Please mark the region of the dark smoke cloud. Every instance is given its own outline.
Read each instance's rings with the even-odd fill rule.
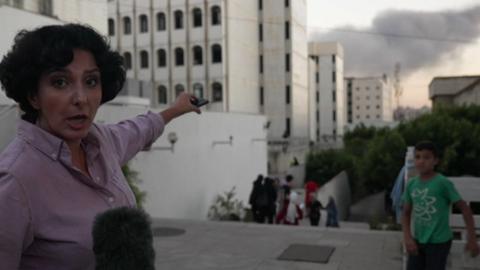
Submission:
[[[445,56],[449,56],[458,52],[467,46],[471,46],[480,35],[480,5],[461,11],[425,12],[390,10],[381,13],[373,20],[371,28],[355,28],[351,26],[341,27],[325,33],[313,32],[310,37],[310,41],[338,41],[343,45],[345,52],[345,74],[349,76],[370,76],[393,72],[395,63],[400,63],[402,76],[406,76],[416,70],[436,64]],[[384,33],[388,35],[379,35],[374,33]],[[419,39],[414,37],[423,37],[426,39]]]

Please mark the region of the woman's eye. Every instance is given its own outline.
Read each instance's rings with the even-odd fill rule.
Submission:
[[[100,80],[96,77],[91,77],[93,78],[89,78],[86,80],[86,84],[90,87],[94,87],[98,85],[99,81]]]
[[[66,79],[64,78],[56,78],[52,80],[52,85],[57,88],[62,88],[66,87],[68,83]]]

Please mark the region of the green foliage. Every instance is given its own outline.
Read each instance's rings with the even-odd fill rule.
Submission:
[[[138,172],[134,171],[135,170],[130,169],[129,165],[126,165],[122,167],[122,171],[130,187],[134,194],[136,199],[137,205],[140,209],[143,209],[143,205],[145,201],[146,197],[146,192],[139,189],[138,184],[142,182],[141,181],[138,177]]]
[[[210,220],[231,221],[240,221],[242,216],[244,215],[244,207],[242,202],[235,198],[236,193],[235,192],[235,185],[231,190],[224,193],[216,196],[214,204],[210,208],[208,213],[208,217]]]
[[[322,152],[313,154],[314,153],[310,153],[307,157],[306,168],[306,179],[315,181],[317,184],[322,185],[335,176],[343,170],[347,170],[352,171],[354,167],[352,157],[344,151],[340,150],[327,150]]]
[[[440,153],[440,163],[437,167],[438,171],[446,175],[459,176],[465,175],[480,176],[480,147],[480,106],[471,106],[467,107],[441,107],[412,121],[402,123],[394,129],[383,128],[379,129],[371,127],[360,126],[344,135],[344,142],[345,148],[340,150],[331,150],[315,153],[308,153],[306,169],[306,180],[313,180],[322,184],[343,170],[347,170],[353,193],[353,199],[356,200],[366,195],[390,188],[403,164],[405,158],[406,146],[412,146],[423,140],[430,140],[436,144]]]

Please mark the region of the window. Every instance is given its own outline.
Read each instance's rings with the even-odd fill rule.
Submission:
[[[202,12],[200,8],[194,8],[192,12],[193,22],[193,27],[201,27],[202,25]]]
[[[333,110],[332,117],[333,117],[333,121],[336,121],[336,112],[337,111]]]
[[[222,61],[222,49],[220,45],[218,44],[214,44],[211,49],[212,51],[212,63],[221,63]]]
[[[380,105],[377,105],[376,108],[379,109],[380,109]]]
[[[290,36],[290,26],[289,21],[286,21],[285,24],[285,39],[288,40],[289,40]]]
[[[288,73],[290,70],[290,54],[287,53],[285,56],[285,68]]]
[[[193,95],[199,98],[203,98],[203,85],[199,83],[195,83],[193,86]]]
[[[377,114],[376,117],[378,119],[380,119],[380,115]]]
[[[212,20],[212,25],[220,25],[221,23],[221,10],[219,6],[214,6],[211,8]]]
[[[264,88],[262,87],[260,87],[260,105],[264,105]]]
[[[370,116],[368,115],[365,116],[367,117],[365,118],[370,119]]]
[[[165,14],[162,12],[158,12],[156,16],[157,20],[157,31],[162,31],[166,30],[166,21]]]
[[[131,19],[128,17],[123,17],[123,26],[124,34],[127,35],[131,34]]]
[[[165,86],[161,85],[158,88],[158,103],[161,104],[166,104],[167,102],[167,90]]]
[[[319,95],[319,91],[316,91],[316,102],[318,103],[320,100]]]
[[[290,104],[290,99],[291,95],[290,91],[290,87],[288,84],[286,87],[286,104]]]
[[[199,46],[194,46],[192,50],[193,52],[193,65],[202,65],[203,63],[203,55],[202,48]]]
[[[366,96],[366,100],[369,100],[371,98],[368,96]]]
[[[223,99],[223,93],[222,86],[220,83],[216,82],[212,84],[212,98],[213,102],[221,102]]]
[[[336,102],[336,91],[333,91],[332,94],[332,98],[333,102]]]
[[[316,110],[316,122],[319,122],[320,115],[319,110]]]
[[[140,68],[148,68],[149,65],[148,60],[148,52],[144,50],[143,49],[140,53]]]
[[[125,52],[123,55],[123,59],[124,63],[126,69],[128,70],[132,68],[132,58],[130,53],[129,52]]]
[[[369,89],[370,91],[370,87],[367,86],[365,89],[368,91]]]
[[[316,82],[319,83],[320,81],[320,75],[318,71],[316,73]]]
[[[290,135],[290,118],[286,118],[286,129],[284,134],[283,135],[284,138],[288,138]]]
[[[263,9],[263,1],[262,0],[258,0],[258,9],[261,10]]]
[[[175,51],[175,65],[178,66],[183,66],[184,64],[184,50],[181,48],[176,48]]]
[[[285,0],[285,7],[289,7],[289,0]]]
[[[263,25],[261,24],[259,24],[259,41],[262,42],[263,40]]]
[[[335,55],[332,55],[332,63],[335,64],[336,63],[336,59]]]
[[[178,10],[174,12],[174,18],[175,20],[174,25],[175,29],[182,29],[183,27],[183,12],[179,10]]]
[[[184,86],[180,84],[177,84],[175,87],[175,94],[177,98],[184,90]]]
[[[109,18],[108,21],[108,33],[110,36],[114,36],[115,34],[115,23],[113,19]]]
[[[259,73],[261,73],[262,75],[263,71],[263,55],[260,55],[259,58]]]
[[[164,49],[160,49],[158,50],[157,51],[157,57],[158,67],[166,67],[166,51]]]
[[[332,82],[336,82],[336,73],[334,70],[332,73]]]
[[[370,108],[369,104],[368,106],[367,104],[366,109],[369,110]]]
[[[13,3],[13,5],[14,7],[19,9],[23,9],[24,5],[24,1],[22,0],[15,0]]]
[[[39,13],[45,15],[49,16],[53,15],[53,11],[52,0],[40,0],[39,5]]]
[[[148,19],[146,15],[143,14],[139,16],[140,26],[140,33],[143,33],[148,32]]]

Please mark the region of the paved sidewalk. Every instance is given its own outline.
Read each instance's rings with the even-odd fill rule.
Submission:
[[[155,237],[156,263],[156,269],[186,269],[190,270],[241,269],[309,270],[336,269],[400,270],[402,265],[401,248],[400,240],[402,235],[397,232],[370,231],[361,229],[342,228],[338,229],[326,228],[318,228],[299,226],[261,225],[250,223],[219,222],[182,220],[155,219],[152,227],[167,227],[185,230],[185,234],[166,237]],[[287,261],[277,261],[277,257],[291,244],[304,244],[334,246],[335,250],[327,264]]]

